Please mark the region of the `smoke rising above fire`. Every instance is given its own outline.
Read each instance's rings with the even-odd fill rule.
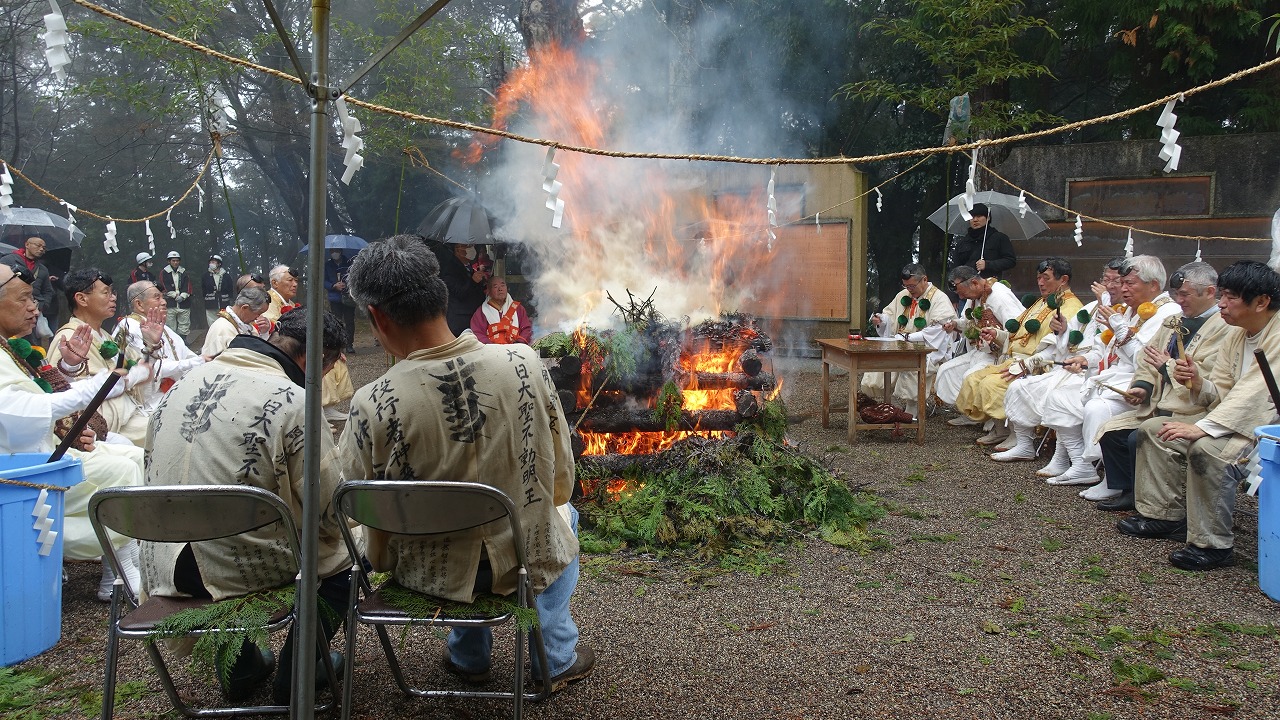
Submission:
[[[523,271],[532,282],[541,331],[568,330],[583,322],[602,328],[615,323],[606,293],[624,302],[628,290],[645,299],[653,291],[656,307],[668,317],[689,316],[692,321],[739,309],[766,315],[773,256],[768,230],[766,172],[759,167],[683,161],[655,161],[586,155],[560,150],[555,155],[565,208],[562,228],[553,228],[542,176],[546,147],[481,138],[469,149],[470,160],[483,163],[479,187],[483,204],[495,215],[498,240],[522,244],[535,261]],[[797,151],[781,143],[780,125],[805,113],[796,109],[779,118],[780,97],[766,82],[774,73],[743,66],[721,67],[709,55],[732,26],[720,16],[688,33],[701,41],[683,46],[690,54],[671,60],[679,45],[665,25],[637,22],[616,33],[591,40],[582,51],[549,46],[535,50],[526,64],[512,73],[498,93],[493,124],[523,134],[578,145],[617,150],[780,156]],[[688,63],[702,78],[697,90],[671,81],[681,63]],[[750,179],[727,193],[723,179],[737,173]],[[729,103],[705,94],[716,86],[733,95]],[[729,107],[732,118],[717,118],[717,107]],[[741,108],[758,108],[756,118]]]

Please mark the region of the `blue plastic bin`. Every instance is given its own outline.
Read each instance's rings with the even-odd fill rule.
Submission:
[[[1280,444],[1274,438],[1280,438],[1280,425],[1269,425],[1256,428],[1263,481],[1258,490],[1258,568],[1260,589],[1273,600],[1280,601]]]
[[[0,482],[0,579],[0,666],[8,666],[30,658],[52,647],[60,638],[61,618],[63,539],[63,492],[51,491],[46,492],[47,517],[53,520],[50,530],[58,532],[46,554],[42,554],[41,530],[35,527],[38,519],[34,513],[41,490]],[[80,460],[66,457],[55,463],[47,463],[48,454],[41,453],[0,454],[0,478],[48,486],[68,487],[84,480]]]

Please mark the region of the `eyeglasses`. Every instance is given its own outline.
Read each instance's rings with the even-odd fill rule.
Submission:
[[[11,277],[0,283],[0,288],[2,288],[14,279],[16,278],[29,285],[33,284],[34,277],[28,270],[21,268],[10,268],[14,271]]]

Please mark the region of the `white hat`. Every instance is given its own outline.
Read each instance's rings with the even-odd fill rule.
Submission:
[[[136,256],[136,263],[140,265],[152,259],[152,255],[146,252],[139,252]]]
[[[222,257],[217,254],[213,254],[215,255],[211,255],[209,259],[212,261],[215,260],[220,263],[224,262],[223,261]]]
[[[180,259],[181,257],[180,253],[176,251],[171,251],[166,255],[167,259],[174,259],[176,258]]]

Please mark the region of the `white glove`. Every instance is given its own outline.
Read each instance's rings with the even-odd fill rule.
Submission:
[[[189,294],[185,293],[180,293],[177,298],[179,302],[184,302],[189,298]]]
[[[131,389],[140,383],[146,382],[151,378],[152,372],[152,365],[145,363],[138,363],[130,368],[126,377],[113,388],[112,393],[108,398],[113,398],[123,394],[126,390]]]
[[[52,415],[55,420],[65,417],[71,413],[85,409],[107,378],[110,373],[104,370],[91,377],[70,383],[70,387],[64,391],[49,394]]]
[[[165,296],[171,299],[176,299],[178,294],[176,291],[170,291],[165,293]]]

